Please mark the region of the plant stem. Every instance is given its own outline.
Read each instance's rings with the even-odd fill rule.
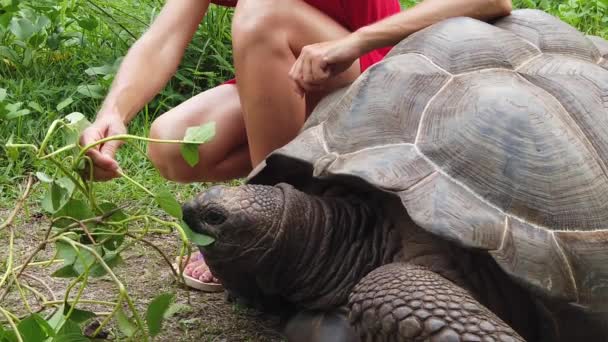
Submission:
[[[22,195],[16,203],[14,208],[13,210],[7,219],[1,224],[0,225],[0,230],[4,229],[10,225],[11,225],[16,216],[16,215],[20,210],[26,200],[29,196],[33,182],[33,178],[31,174],[28,178],[27,182],[26,187]]]
[[[16,325],[12,318],[10,317],[10,313],[4,309],[5,308],[0,307],[0,313],[2,313],[6,318],[10,326],[12,327],[16,337],[19,342],[24,342],[20,333],[18,330]]]
[[[153,197],[156,195],[141,184],[125,174],[121,169],[117,170],[117,171],[120,176],[126,179],[141,189],[149,195]]]
[[[39,157],[40,160],[42,160],[50,158],[69,150],[77,147],[77,145],[75,144],[69,144],[49,154],[42,156]]]

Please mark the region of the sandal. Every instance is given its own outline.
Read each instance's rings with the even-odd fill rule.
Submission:
[[[209,282],[203,282],[199,280],[184,273],[181,274],[184,280],[184,283],[189,287],[206,292],[223,292],[224,288],[221,283]],[[176,273],[179,273],[179,261],[180,263],[179,257],[180,256],[176,257],[176,262],[172,265],[176,271]],[[190,257],[190,262],[194,261],[194,259]],[[185,256],[183,260],[188,259]]]

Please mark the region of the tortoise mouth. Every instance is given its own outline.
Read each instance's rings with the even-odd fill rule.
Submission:
[[[188,226],[192,231],[193,233],[206,235],[209,236],[215,240],[212,244],[215,244],[218,238],[218,232],[207,224],[203,222],[199,219],[198,215],[197,206],[194,200],[186,203],[182,206],[183,220]]]

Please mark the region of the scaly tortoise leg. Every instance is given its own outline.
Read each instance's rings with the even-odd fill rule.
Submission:
[[[351,322],[360,335],[362,341],[419,341],[442,342],[463,341],[498,342],[525,341],[516,332],[489,310],[479,303],[465,290],[437,274],[423,267],[402,263],[394,263],[379,268],[371,272],[357,284],[349,298],[350,316]]]

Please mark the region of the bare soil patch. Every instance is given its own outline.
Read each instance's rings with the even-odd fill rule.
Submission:
[[[268,315],[227,302],[223,293],[210,294],[180,286],[174,279],[168,266],[160,254],[150,247],[142,244],[131,249],[123,255],[124,263],[115,268],[117,275],[127,288],[141,314],[145,315],[145,309],[150,301],[159,294],[169,292],[176,293],[176,303],[184,304],[181,309],[164,323],[161,335],[153,340],[160,341],[286,341],[279,333],[279,319]],[[31,211],[28,215],[22,214],[15,224],[16,237],[15,242],[15,264],[19,265],[26,259],[40,242],[49,223],[43,216]],[[35,280],[24,278],[29,284],[51,298],[50,289],[57,300],[63,300],[67,281],[49,276],[62,264],[57,264],[47,267],[29,267],[25,273],[35,277],[46,283],[46,288]],[[85,291],[83,298],[104,301],[114,301],[117,293],[115,284],[106,277],[92,279]],[[157,235],[150,235],[148,240],[160,248],[171,258],[178,254],[179,245],[177,236]],[[3,306],[19,313],[25,313],[23,303],[14,292],[3,301]],[[80,309],[102,312],[111,310],[108,306],[80,305]],[[51,259],[54,247],[48,246],[39,256],[38,260]],[[4,266],[8,255],[8,248],[0,248],[0,265]],[[33,309],[40,307],[33,296],[28,300]],[[112,334],[121,335],[113,324],[110,328]],[[6,217],[8,211],[0,210],[0,217]],[[6,231],[0,233],[0,240],[8,241],[4,235]]]

